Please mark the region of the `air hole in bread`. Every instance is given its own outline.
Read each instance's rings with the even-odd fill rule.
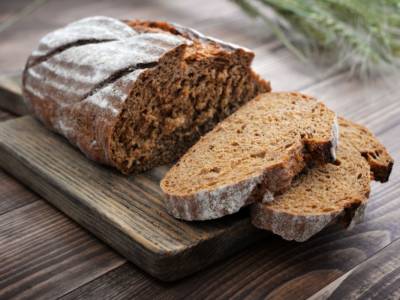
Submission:
[[[210,172],[218,173],[222,170],[218,167],[212,167],[210,170]]]

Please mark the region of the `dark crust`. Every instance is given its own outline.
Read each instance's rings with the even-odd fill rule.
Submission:
[[[203,43],[211,43],[217,45],[225,50],[230,51],[236,51],[236,50],[248,52],[254,58],[254,53],[247,49],[219,40],[204,35],[191,28],[186,27],[175,23],[170,23],[162,21],[154,21],[132,20],[122,20],[127,24],[137,30],[150,31],[158,31],[160,30],[169,32],[175,35],[178,35],[190,40],[195,41],[199,41]]]
[[[392,160],[387,166],[381,165],[372,165],[371,168],[373,172],[374,176],[374,179],[383,183],[388,181],[393,168],[394,163]]]
[[[330,141],[326,143],[307,143],[306,146],[308,151],[312,157],[312,160],[321,163],[332,163],[336,160],[334,156],[332,156],[332,152],[331,150],[333,146],[332,142]]]
[[[338,219],[337,222],[341,224],[346,228],[349,227],[352,222],[354,218],[356,213],[361,206],[365,204],[363,203],[365,202],[357,200],[355,201],[344,208],[343,213]],[[369,195],[369,191],[366,196],[365,194],[365,199],[367,199]]]
[[[367,160],[370,166],[372,179],[378,181],[382,183],[384,183],[388,181],[392,170],[393,169],[394,161],[392,160],[390,161],[386,164],[379,163],[369,157],[368,153],[362,153],[363,157]]]
[[[340,125],[346,127],[352,127],[353,131],[356,135],[365,136],[366,140],[370,139],[370,144],[366,147],[362,145],[358,145],[355,141],[355,146],[360,149],[361,155],[366,159],[370,166],[371,172],[371,179],[382,182],[382,183],[387,182],[390,176],[393,166],[394,162],[392,158],[387,150],[378,140],[369,129],[364,126],[350,121],[340,117],[339,120]]]

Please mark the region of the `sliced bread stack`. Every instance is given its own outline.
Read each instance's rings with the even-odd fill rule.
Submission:
[[[390,174],[393,162],[386,150],[367,129],[340,117],[340,146],[337,152],[337,161],[333,164],[327,164],[317,167],[308,169],[298,176],[293,181],[289,190],[277,196],[271,201],[265,203],[259,202],[251,207],[252,222],[256,227],[269,230],[289,240],[305,241],[331,223],[340,221],[347,227],[362,218],[370,191],[370,183],[371,179],[383,182],[387,181]]]
[[[177,218],[188,220],[202,220],[213,219],[237,212],[240,208],[257,200],[264,195],[270,195],[287,189],[296,175],[311,161],[324,163],[334,161],[337,138],[337,130],[336,115],[323,104],[310,97],[298,94],[267,93],[254,99],[218,125],[189,150],[170,170],[162,181],[161,186],[166,196],[165,200],[168,211]]]
[[[331,223],[341,221],[347,226],[358,220],[362,216],[370,190],[370,180],[374,179],[383,182],[388,180],[393,163],[392,159],[386,150],[367,129],[339,117],[339,126],[335,114],[322,103],[311,97],[297,93],[267,93],[257,97],[219,124],[188,151],[166,175],[160,185],[165,194],[165,204],[170,214],[177,218],[185,220],[204,220],[213,219],[237,212],[243,207],[251,204],[251,216],[254,226],[271,231],[289,240],[305,241]]]

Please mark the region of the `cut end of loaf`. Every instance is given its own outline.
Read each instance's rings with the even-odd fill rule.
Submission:
[[[335,114],[313,98],[298,93],[268,93],[257,97],[218,125],[187,152],[167,174],[161,183],[161,187],[166,196],[165,202],[170,213],[175,217],[188,220],[210,219],[236,212],[243,206],[253,202],[258,195],[263,194],[268,190],[271,194],[286,189],[294,178],[309,161],[332,162],[337,141],[335,126],[336,118]]]
[[[263,80],[251,70],[250,66],[254,53],[245,51],[240,48],[233,48],[227,49],[210,39],[205,42],[192,34],[189,30],[183,32],[183,28],[178,29],[167,23],[135,21],[128,23],[137,30],[166,31],[193,39],[193,44],[169,53],[163,58],[157,66],[141,74],[133,87],[112,137],[112,160],[116,167],[124,173],[143,171],[155,166],[172,162],[181,156],[202,135],[210,130],[219,122],[234,112],[242,105],[258,94],[270,91],[269,83]]]

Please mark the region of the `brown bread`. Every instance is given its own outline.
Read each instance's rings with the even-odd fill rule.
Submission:
[[[70,24],[45,36],[27,62],[23,77],[23,88],[26,101],[38,118],[49,128],[63,135],[91,159],[115,167],[125,173],[145,170],[155,166],[171,162],[176,159],[203,134],[213,128],[216,123],[223,119],[256,95],[270,90],[269,83],[259,78],[250,68],[254,54],[249,50],[204,36],[191,29],[162,22],[132,21],[121,21],[106,17],[91,17]]]
[[[256,203],[251,207],[252,223],[259,228],[269,230],[288,240],[305,241],[332,222],[341,222],[348,226],[362,217],[369,194],[371,178],[384,182],[388,180],[394,162],[382,144],[364,127],[340,118],[340,142],[337,152],[337,160],[335,164],[328,164],[307,170],[305,174],[299,175],[293,182],[291,188],[268,203]]]
[[[298,174],[308,162],[315,161],[326,162],[333,161],[336,147],[336,115],[315,99],[298,93],[268,93],[256,97],[218,125],[189,150],[165,176],[160,185],[165,195],[165,203],[168,210],[174,217],[189,220],[201,220],[212,219],[236,212],[242,207],[255,201],[258,195],[273,194],[289,187],[294,176]]]

